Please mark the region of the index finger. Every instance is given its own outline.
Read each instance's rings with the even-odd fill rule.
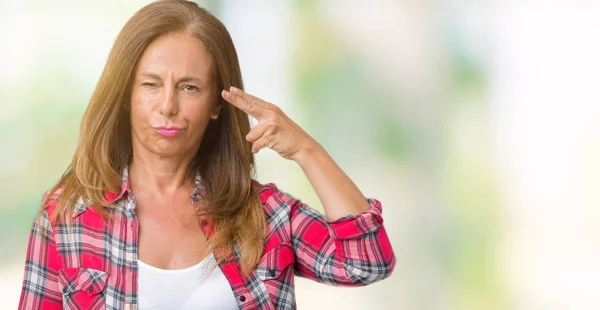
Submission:
[[[267,107],[266,102],[239,89],[232,86],[229,91],[225,90],[222,91],[223,98],[254,118],[258,119],[263,116],[265,111]]]

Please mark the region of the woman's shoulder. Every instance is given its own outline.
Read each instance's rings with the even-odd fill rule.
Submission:
[[[277,184],[272,182],[266,183],[259,182],[258,180],[254,179],[252,179],[252,185],[253,189],[257,192],[263,204],[270,198],[274,195],[278,193],[279,191]]]
[[[54,189],[45,191],[42,196],[41,202],[41,206],[40,207],[45,210],[48,214],[50,217],[54,212],[56,208],[57,208],[59,199],[63,191],[63,187],[61,185],[61,187]]]
[[[286,205],[289,206],[300,200],[288,192],[282,189],[274,182],[262,183],[254,179],[252,181],[253,187],[258,194],[262,203],[266,209],[272,209],[278,206]]]
[[[83,214],[90,213],[88,212],[84,212],[91,208],[87,208],[91,203],[89,199],[85,202],[83,197],[80,197],[70,202],[64,202],[68,205],[61,206],[59,207],[59,202],[64,191],[64,186],[63,186],[46,191],[42,196],[41,204],[39,212],[42,213],[46,213],[48,217],[53,219],[52,223],[62,223],[70,221],[71,219]],[[100,214],[96,212],[92,212],[91,216],[95,217]],[[56,217],[54,213],[58,213]],[[65,211],[70,209],[70,212]],[[69,220],[66,219],[68,215]]]

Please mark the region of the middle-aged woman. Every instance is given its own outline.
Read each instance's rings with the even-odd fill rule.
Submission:
[[[322,147],[276,106],[244,92],[237,54],[230,36],[221,22],[191,1],[158,1],[145,6],[132,17],[119,34],[81,123],[80,139],[70,166],[54,188],[46,193],[30,234],[19,309],[295,309],[294,274],[332,285],[366,285],[388,277],[395,267],[395,257],[382,223],[381,202],[365,197]],[[305,173],[324,207],[325,216],[278,188],[274,183],[262,184],[254,179],[254,153],[265,147],[272,149],[286,159],[295,161]],[[249,116],[258,119],[258,124],[250,129]]]

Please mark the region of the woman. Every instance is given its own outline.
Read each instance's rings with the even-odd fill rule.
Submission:
[[[19,309],[295,309],[293,274],[325,283],[339,285],[365,285],[388,277],[394,268],[395,258],[382,222],[380,201],[365,197],[318,143],[274,105],[244,92],[237,55],[228,31],[215,17],[194,3],[185,1],[161,1],[145,6],[131,18],[119,34],[82,121],[80,139],[70,167],[52,190],[45,194],[29,240]],[[255,169],[253,154],[265,147],[271,148],[283,157],[298,163],[314,188],[327,214],[323,216],[272,183],[261,184],[252,178]],[[258,124],[251,130],[248,115],[258,119]]]

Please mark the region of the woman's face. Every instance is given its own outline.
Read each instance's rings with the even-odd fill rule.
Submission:
[[[211,71],[211,58],[201,41],[184,33],[175,33],[159,37],[148,46],[141,57],[135,75],[131,99],[131,126],[134,155],[154,154],[160,157],[193,157],[198,150],[211,115],[219,113],[216,92]]]

